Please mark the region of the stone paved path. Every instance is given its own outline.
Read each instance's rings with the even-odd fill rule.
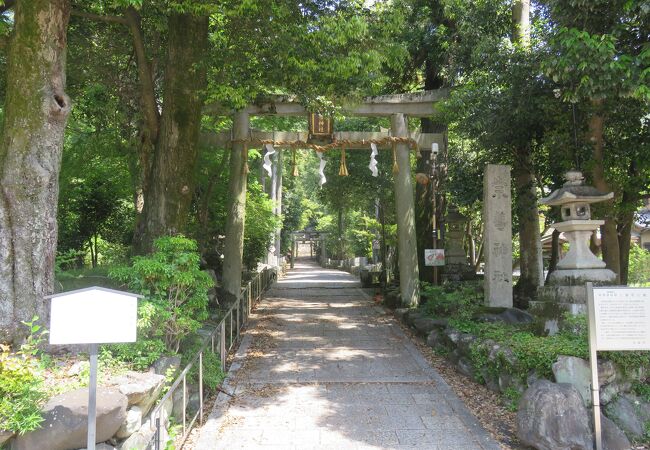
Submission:
[[[257,308],[232,365],[224,388],[235,397],[221,394],[197,441],[195,449],[282,449],[290,450],[327,449],[500,449],[497,445],[388,315],[372,301],[353,276],[341,271],[323,269],[309,263],[302,263],[276,284]]]

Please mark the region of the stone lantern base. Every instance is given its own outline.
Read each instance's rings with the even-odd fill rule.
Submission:
[[[616,275],[613,271],[603,268],[593,268],[591,269],[559,269],[553,272],[549,278],[549,284],[538,288],[536,301],[531,301],[529,305],[529,312],[541,318],[544,322],[544,329],[553,335],[558,331],[559,323],[566,311],[573,315],[586,314],[587,292],[586,283],[591,282],[596,286],[611,285],[615,283]]]

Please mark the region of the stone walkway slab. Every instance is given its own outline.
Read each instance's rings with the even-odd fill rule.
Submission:
[[[256,310],[232,364],[223,388],[234,396],[220,394],[212,412],[201,430],[195,448],[200,450],[225,449],[272,449],[295,450],[322,449],[426,449],[464,450],[500,448],[426,360],[390,316],[376,306],[354,277],[344,272],[324,269],[307,262],[297,264],[287,277],[277,282]]]

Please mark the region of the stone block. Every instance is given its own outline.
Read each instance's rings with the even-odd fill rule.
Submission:
[[[556,384],[546,380],[539,380],[530,387],[524,394],[520,402],[516,419],[517,435],[523,444],[541,450],[571,449],[576,450],[593,450],[593,440],[590,417],[577,390],[569,384]]]
[[[487,164],[484,175],[483,214],[485,244],[484,248],[485,266],[485,303],[489,306],[513,307],[512,256],[512,236],[510,167],[505,165],[497,165]]]
[[[87,443],[88,389],[83,388],[53,397],[47,403],[43,409],[44,420],[41,424],[41,428],[17,437],[12,443],[12,450],[35,450],[44,448],[42,443],[47,443],[47,450],[65,450],[85,447]],[[97,442],[103,442],[113,437],[126,418],[127,398],[116,389],[98,387],[97,392],[97,405],[96,432]]]

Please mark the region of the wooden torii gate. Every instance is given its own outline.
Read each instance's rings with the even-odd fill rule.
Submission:
[[[301,141],[301,133],[278,133],[250,132],[250,115],[306,116],[309,112],[291,96],[275,96],[257,105],[251,105],[241,110],[233,112],[218,104],[206,105],[203,113],[217,115],[233,115],[233,131],[224,133],[205,135],[201,138],[202,144],[212,146],[231,147],[229,193],[228,198],[223,280],[225,289],[233,295],[239,295],[241,288],[247,173],[244,169],[246,163],[245,154],[246,142],[254,143],[266,140]],[[416,237],[413,183],[410,168],[409,147],[408,143],[397,143],[397,163],[401,170],[395,175],[395,195],[398,236],[398,255],[401,299],[404,306],[416,306],[419,301],[419,275]],[[413,139],[421,149],[430,149],[433,142],[444,147],[444,136],[440,134],[409,133],[406,117],[428,117],[432,115],[434,104],[448,96],[448,89],[414,93],[369,97],[358,103],[345,105],[342,109],[345,115],[372,117],[391,117],[391,137]],[[387,135],[379,133],[350,132],[337,134],[339,140],[354,141],[364,141],[379,140]],[[362,148],[369,149],[368,144]]]

